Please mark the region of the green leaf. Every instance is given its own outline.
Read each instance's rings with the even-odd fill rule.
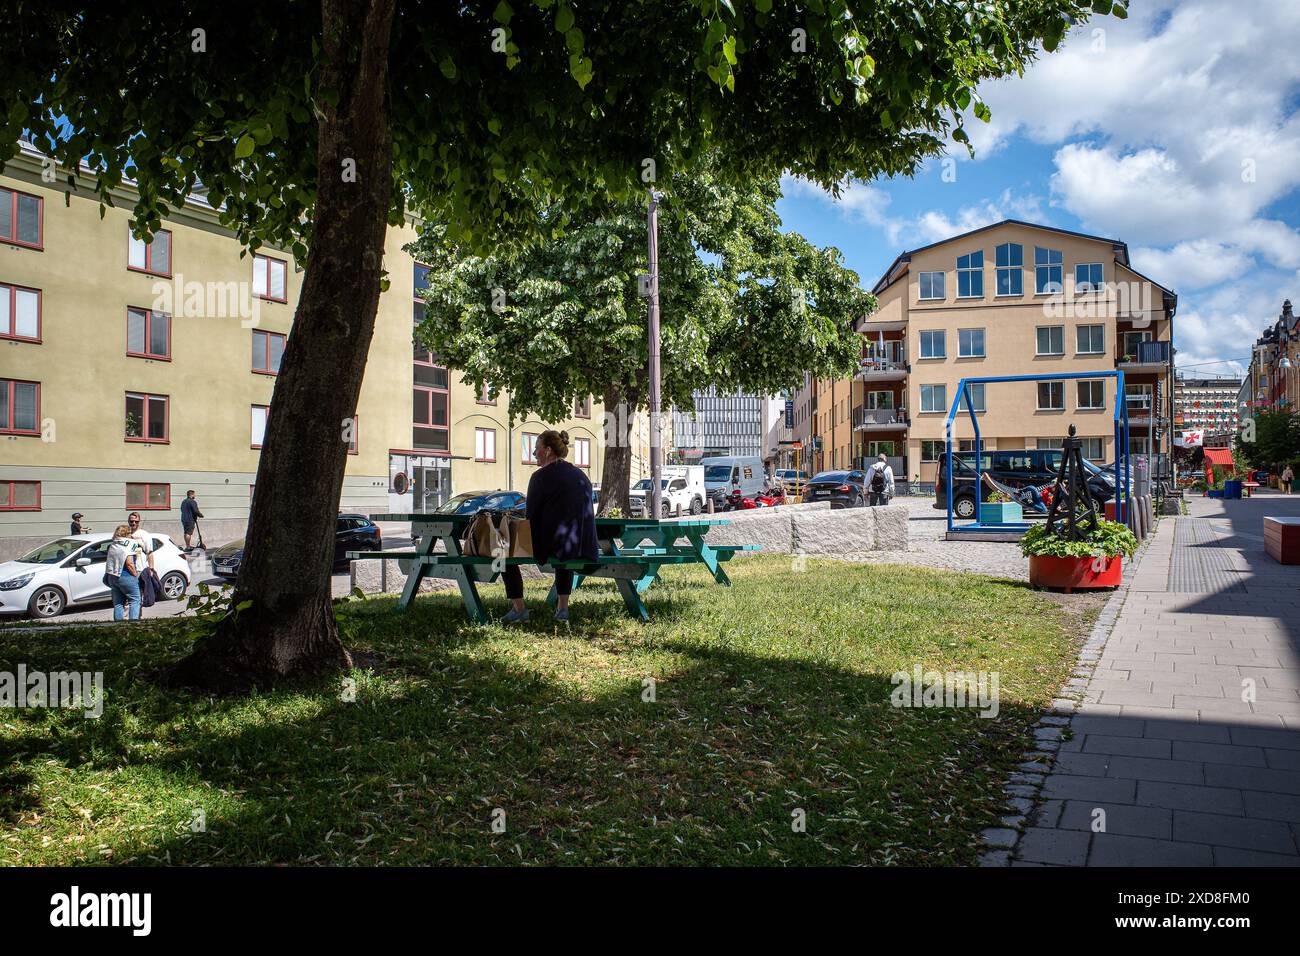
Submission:
[[[562,34],[567,34],[569,30],[573,27],[575,20],[574,14],[571,8],[567,4],[563,4],[557,7],[555,22],[555,29]]]
[[[722,51],[724,56],[729,64],[733,66],[737,64],[737,59],[735,50],[736,44],[736,40],[734,36],[728,38],[723,44]]]
[[[973,110],[975,116],[982,121],[986,123],[991,122],[991,111],[986,103],[981,101],[975,103]]]
[[[439,67],[442,73],[448,80],[452,80],[456,79],[458,72],[456,65],[449,54],[444,54],[439,61]]]
[[[772,0],[754,0],[755,9],[760,13],[766,13],[770,11],[772,7]]]
[[[249,157],[254,153],[256,144],[253,137],[245,134],[237,143],[234,153],[235,159],[241,159]]]
[[[496,21],[504,25],[508,25],[513,17],[514,13],[513,9],[507,0],[501,0],[494,11],[493,16]]]

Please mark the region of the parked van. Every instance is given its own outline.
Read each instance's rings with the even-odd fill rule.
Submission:
[[[661,517],[675,515],[679,505],[683,514],[699,515],[702,511],[708,494],[704,479],[705,468],[696,464],[691,466],[671,465],[662,467],[661,488]],[[631,517],[645,517],[647,510],[646,502],[651,489],[651,479],[647,477],[635,483],[629,493],[629,506]]]
[[[1040,487],[1053,481],[1058,473],[1063,453],[1060,449],[1001,449],[981,452],[980,470],[999,482],[1017,488],[1029,485]],[[975,469],[975,456],[973,452],[957,452],[954,462],[953,512],[955,516],[963,519],[974,518],[978,501],[987,501],[990,491],[987,484],[979,481]],[[1089,475],[1087,486],[1099,509],[1114,493],[1113,487],[1095,464],[1084,459],[1084,466]],[[947,510],[947,454],[940,452],[936,476],[934,509]]]
[[[716,509],[721,508],[724,501],[738,489],[743,496],[751,497],[764,491],[765,478],[762,458],[755,456],[721,456],[702,459],[701,464],[704,469],[704,482]]]

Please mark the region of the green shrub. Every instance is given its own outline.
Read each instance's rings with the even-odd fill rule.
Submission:
[[[1042,555],[1061,557],[1089,557],[1103,555],[1107,557],[1123,556],[1131,557],[1139,544],[1136,537],[1126,525],[1113,521],[1101,520],[1085,541],[1068,540],[1054,533],[1049,533],[1045,523],[1031,528],[1020,541],[1022,552],[1025,556]]]

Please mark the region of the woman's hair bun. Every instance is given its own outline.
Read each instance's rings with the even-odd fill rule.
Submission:
[[[567,444],[570,440],[568,432],[562,429],[559,434],[562,441]]]

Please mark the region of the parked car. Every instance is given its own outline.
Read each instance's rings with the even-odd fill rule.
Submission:
[[[703,510],[707,493],[704,478],[705,467],[695,465],[669,465],[662,468],[660,504],[662,518],[676,513],[679,505],[682,512],[697,515]],[[641,517],[645,515],[647,510],[646,499],[651,489],[651,478],[644,478],[633,485],[629,493],[629,510],[632,517]]]
[[[1000,449],[981,453],[981,470],[989,473],[995,481],[1018,488],[1030,485],[1040,487],[1053,481],[1059,471],[1062,454],[1061,449]],[[958,452],[954,462],[953,512],[955,516],[964,519],[976,517],[977,501],[987,501],[990,490],[974,471],[974,452]],[[1098,509],[1115,494],[1113,486],[1101,473],[1101,469],[1085,458],[1084,467],[1090,476],[1086,484]],[[935,484],[935,509],[947,509],[947,470],[946,453],[940,453]]]
[[[347,565],[346,551],[382,551],[383,544],[381,531],[368,516],[360,514],[340,514],[336,520],[334,555],[334,567]],[[244,553],[245,539],[239,539],[207,552],[215,574],[225,578],[234,578],[238,576]]]
[[[809,480],[803,497],[805,502],[814,502],[829,501],[832,507],[863,507],[866,501],[865,472],[857,470],[850,471],[827,471],[816,474]]]
[[[111,593],[103,583],[104,567],[113,534],[101,532],[67,536],[49,542],[14,560],[0,564],[0,614],[28,614],[37,618],[52,618],[70,608],[111,601]],[[164,599],[175,600],[183,596],[191,578],[190,568],[183,553],[167,535],[148,532],[153,550],[155,570],[161,581]]]
[[[776,469],[775,476],[783,481],[787,494],[801,495],[810,477],[806,472],[790,469]]]
[[[524,511],[526,497],[522,492],[498,490],[495,491],[483,491],[465,492],[454,496],[435,509],[434,513],[451,515],[472,514],[484,509],[508,511]]]

